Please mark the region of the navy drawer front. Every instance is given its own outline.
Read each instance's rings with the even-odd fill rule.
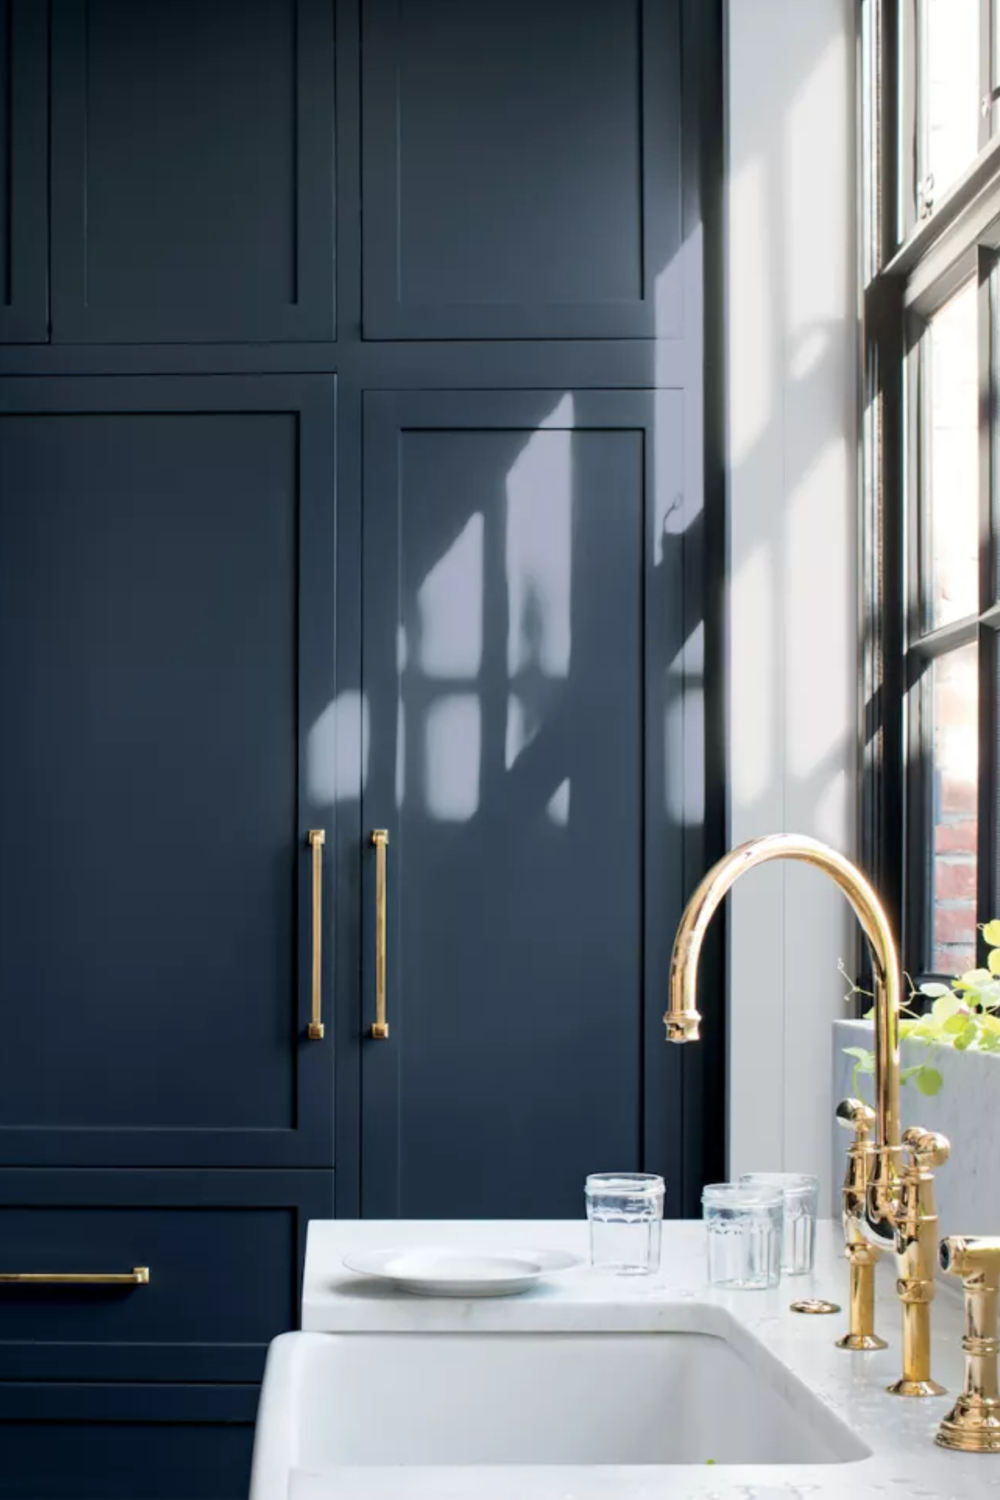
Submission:
[[[0,1380],[104,1381],[259,1381],[269,1340],[297,1324],[305,1230],[309,1218],[332,1215],[332,1173],[0,1172],[0,1273],[121,1274],[143,1265],[150,1269],[148,1286],[0,1284]]]
[[[248,1491],[257,1393],[255,1386],[179,1387],[38,1385],[0,1383],[0,1500],[244,1500]]]

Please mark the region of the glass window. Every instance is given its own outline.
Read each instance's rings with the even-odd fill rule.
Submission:
[[[978,612],[979,527],[978,465],[979,459],[978,313],[976,283],[970,282],[931,319],[925,339],[926,440],[927,470],[921,498],[922,517],[923,629],[932,630]]]
[[[918,218],[937,202],[976,157],[979,147],[981,103],[979,42],[980,32],[980,0],[919,0],[918,142],[919,146]]]
[[[1000,787],[1000,156],[1000,100],[982,109],[1000,79],[1000,0],[862,0],[860,29],[862,105],[858,135],[862,186],[859,260],[865,280],[861,492],[862,535],[863,707],[860,742],[863,861],[898,928],[904,966],[915,979],[953,976],[977,964],[978,926],[1000,915],[1000,806],[988,805],[987,790]],[[985,562],[994,570],[993,587],[986,584]]]
[[[976,965],[976,942],[978,751],[978,649],[974,643],[935,659],[929,670],[932,764],[929,792],[932,800],[932,971],[954,976]]]

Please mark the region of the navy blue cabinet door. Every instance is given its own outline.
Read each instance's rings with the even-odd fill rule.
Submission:
[[[309,1040],[313,889],[308,830],[333,827],[331,751],[313,732],[334,697],[334,380],[329,376],[74,379],[10,382],[0,390],[0,656],[4,730],[0,743],[0,1002],[5,1024],[0,1060],[0,1159],[12,1164],[321,1166],[333,1164],[331,1042]],[[325,943],[321,989],[329,1020],[331,942]],[[323,889],[323,923],[333,910],[329,873]]]
[[[495,338],[677,337],[681,331],[681,40],[679,0],[476,0],[362,0],[364,329],[366,338]]]
[[[248,1487],[257,1396],[256,1386],[148,1386],[112,1383],[87,1386],[54,1382],[41,1386],[0,1384],[0,1497],[4,1500],[245,1500]]]
[[[169,342],[331,339],[334,335],[333,258],[334,30],[331,0],[213,0],[180,6],[173,0],[53,0],[52,78],[53,339],[64,342]]]
[[[8,1382],[158,1382],[235,1384],[260,1380],[270,1339],[298,1325],[307,1220],[332,1216],[333,1173],[318,1171],[35,1169],[0,1169],[0,1272],[121,1275],[145,1266],[148,1285],[0,1285],[0,1402]]]
[[[587,1171],[656,1168],[679,1190],[678,1119],[662,1121],[650,1101],[658,1093],[676,1113],[681,1092],[661,1033],[668,950],[682,895],[685,827],[683,491],[699,469],[685,438],[681,392],[557,391],[370,393],[365,402],[364,675],[371,748],[363,803],[364,829],[388,829],[387,992],[389,1039],[363,1041],[362,1205],[369,1216],[576,1216]],[[373,1020],[376,944],[374,851],[367,852],[364,885],[365,1024]]]
[[[44,342],[48,336],[48,6],[38,0],[0,0],[0,343]]]

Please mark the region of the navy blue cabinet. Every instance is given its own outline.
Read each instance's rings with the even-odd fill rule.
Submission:
[[[139,1267],[148,1269],[148,1285],[0,1284],[0,1395],[5,1382],[158,1382],[244,1384],[259,1381],[270,1339],[297,1324],[307,1220],[333,1216],[333,1174],[313,1171],[0,1170],[0,1274],[121,1276]]]
[[[172,0],[52,0],[53,339],[69,342],[190,342],[220,340],[331,339],[334,335],[333,287],[334,19],[330,0],[222,0],[179,6]]]
[[[718,361],[706,284],[718,222],[719,4],[714,0],[51,0],[0,0],[0,1273],[110,1274],[149,1266],[147,1285],[0,1285],[0,1500],[235,1500],[246,1493],[256,1396],[267,1341],[296,1322],[305,1223],[329,1215],[576,1215],[586,1170],[645,1166],[667,1175],[670,1213],[690,1212],[722,1161],[722,1016],[697,1051],[665,1048],[660,1020],[673,918],[719,840],[721,795],[712,718],[718,707],[718,465],[706,468]],[[387,1039],[376,1038],[376,828],[387,829]]]
[[[335,383],[327,377],[169,378],[19,381],[0,388],[0,666],[6,727],[0,752],[0,821],[6,829],[0,871],[0,988],[7,1008],[0,1062],[0,1159],[12,1164],[329,1166],[333,1165],[331,1046],[307,1037],[311,1001],[312,879],[307,833],[333,818],[311,729],[334,697]],[[329,962],[321,986],[332,1005]]]
[[[364,1047],[363,1209],[374,1216],[452,1216],[459,1191],[463,1214],[574,1218],[580,1211],[583,1178],[600,1161],[665,1171],[679,1212],[679,1166],[666,1131],[650,1153],[643,1130],[644,1058],[667,1066],[661,1023],[667,951],[642,933],[672,930],[680,911],[685,851],[680,792],[684,751],[681,707],[670,674],[684,643],[684,539],[668,519],[686,480],[683,405],[679,392],[534,391],[372,393],[365,400],[364,691],[372,726],[363,822],[389,829],[388,1040]],[[371,856],[366,887],[366,996],[375,992]]]
[[[44,342],[48,335],[48,6],[35,0],[0,0],[0,343]]]
[[[682,154],[680,0],[624,0],[613,5],[566,0],[480,0],[464,7],[449,0],[363,0],[364,331],[368,338],[496,338],[674,337],[681,331]]]
[[[52,1497],[73,1497],[77,1500],[246,1500],[257,1395],[255,1386],[147,1386],[128,1384],[81,1385],[53,1383],[37,1386],[17,1384],[0,1385],[0,1492],[4,1500],[48,1500]]]

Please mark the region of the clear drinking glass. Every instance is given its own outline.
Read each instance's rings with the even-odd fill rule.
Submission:
[[[811,1273],[814,1268],[819,1181],[814,1175],[795,1173],[752,1173],[740,1175],[740,1185],[779,1189],[783,1195],[783,1211],[784,1215],[781,1260],[781,1269],[784,1274],[799,1275]]]
[[[651,1274],[659,1268],[664,1194],[663,1178],[653,1174],[590,1174],[586,1180],[585,1193],[590,1231],[591,1266],[625,1275]]]
[[[716,1286],[750,1290],[765,1289],[777,1286],[780,1278],[784,1202],[782,1189],[733,1183],[706,1185],[702,1194],[703,1216],[706,1228],[709,1283]]]

